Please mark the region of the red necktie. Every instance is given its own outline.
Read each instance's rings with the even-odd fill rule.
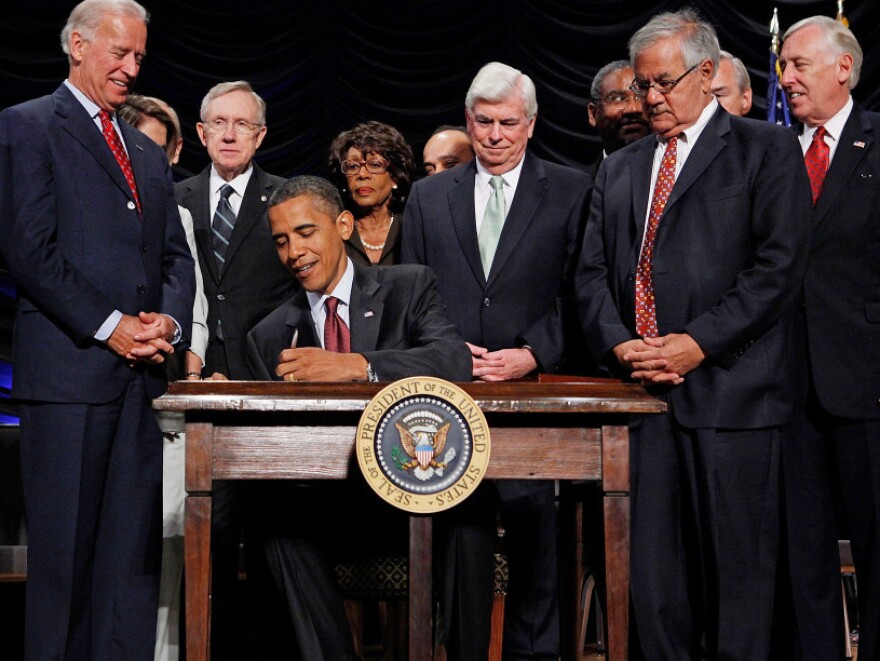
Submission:
[[[325,302],[326,308],[326,314],[324,330],[324,347],[327,351],[342,352],[347,353],[351,351],[350,344],[350,330],[338,315],[337,310],[339,299],[331,296],[327,298]]]
[[[805,163],[810,181],[812,192],[813,205],[815,206],[822,189],[826,172],[828,168],[830,151],[829,146],[825,143],[824,138],[827,132],[824,126],[818,128],[813,135],[812,142],[805,155]]]
[[[653,251],[658,228],[666,203],[675,181],[675,174],[677,150],[677,136],[668,140],[654,189],[644,242],[636,270],[635,293],[635,317],[637,333],[643,337],[656,337],[658,333],[652,271]]]
[[[141,206],[130,161],[119,136],[112,124],[109,112],[105,110],[101,110],[99,114],[102,126],[102,131],[105,139],[121,169],[133,195],[139,214],[141,214]]]

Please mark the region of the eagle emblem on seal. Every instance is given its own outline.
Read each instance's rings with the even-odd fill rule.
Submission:
[[[406,416],[402,421],[394,422],[400,438],[400,445],[408,460],[398,450],[392,454],[398,469],[409,472],[419,480],[426,481],[435,475],[442,476],[447,466],[456,456],[455,448],[446,449],[447,437],[451,427],[451,422],[445,421],[435,414],[424,412],[411,416]]]

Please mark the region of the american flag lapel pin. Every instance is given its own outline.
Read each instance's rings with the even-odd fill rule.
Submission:
[[[372,310],[368,310],[364,312],[364,318],[369,318],[373,316],[374,314]]]
[[[853,143],[853,146],[860,148],[865,148],[866,143],[864,141],[858,140]]]

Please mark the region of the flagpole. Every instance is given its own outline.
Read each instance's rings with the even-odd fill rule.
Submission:
[[[782,74],[778,61],[780,44],[779,33],[778,9],[774,6],[773,15],[770,24],[770,34],[771,38],[768,92],[767,117],[768,121],[790,127],[791,122],[787,100],[779,82]],[[838,5],[842,7],[842,1],[838,0]]]

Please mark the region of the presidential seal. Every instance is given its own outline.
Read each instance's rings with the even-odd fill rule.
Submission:
[[[382,390],[370,401],[361,417],[357,433],[356,449],[359,466],[371,488],[383,499],[394,506],[412,513],[434,513],[453,507],[473,493],[485,474],[490,454],[489,429],[482,411],[468,394],[455,384],[433,377],[412,377],[394,382]]]

